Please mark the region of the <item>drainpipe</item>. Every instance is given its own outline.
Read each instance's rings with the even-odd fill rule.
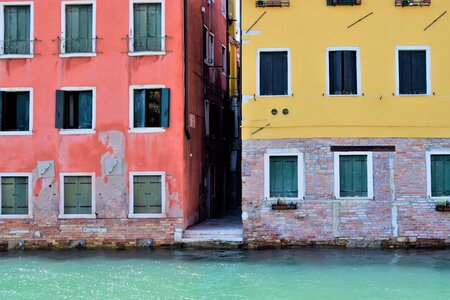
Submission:
[[[184,78],[184,129],[186,137],[189,141],[191,138],[191,134],[189,128],[189,111],[188,107],[189,103],[188,104],[189,99],[188,70],[188,11],[187,13],[188,5],[188,0],[183,0],[184,22]]]

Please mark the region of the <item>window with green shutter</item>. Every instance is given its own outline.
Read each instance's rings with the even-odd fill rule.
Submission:
[[[30,131],[30,92],[26,91],[22,92],[7,91],[0,91],[0,130],[5,132],[10,131]]]
[[[269,160],[270,191],[270,197],[273,198],[281,197],[284,198],[297,198],[299,194],[298,191],[298,156],[270,156]]]
[[[368,197],[368,170],[367,155],[339,155],[339,197]]]
[[[162,31],[163,26],[162,21],[162,3],[135,3],[133,6],[133,35],[132,44],[134,52],[159,51],[163,51],[164,39]]]
[[[28,204],[29,202],[28,196],[29,197],[28,177],[0,177],[1,189],[1,215],[27,215],[29,212]]]
[[[75,5],[65,5],[65,29],[63,43],[63,53],[90,53],[94,52],[94,46],[95,37],[93,33],[93,4],[83,4],[81,5],[77,4]]]
[[[32,41],[31,32],[30,17],[31,9],[30,5],[5,5],[3,8],[3,22],[4,29],[3,54],[7,55],[18,54],[31,54],[31,47]]]
[[[399,94],[406,95],[427,94],[427,50],[398,50],[398,84]]]
[[[133,128],[139,128],[160,127],[165,128],[169,127],[170,92],[170,89],[166,88],[160,89],[134,89],[133,94]]]
[[[93,129],[93,90],[79,91],[64,91],[58,90],[56,93],[56,103],[55,124],[56,128],[65,129]]]
[[[329,67],[328,74],[328,80],[329,84],[328,91],[329,95],[354,95],[358,94],[358,72],[357,65],[358,55],[357,51],[353,50],[333,50],[328,52],[328,63]]]
[[[431,155],[431,197],[439,197],[450,196],[450,155]]]
[[[158,175],[140,175],[136,176],[133,176],[133,214],[157,214],[162,213],[162,177]]]
[[[289,82],[288,65],[288,51],[263,51],[259,53],[259,95],[265,96],[274,95],[288,95]]]
[[[64,176],[64,215],[79,214],[92,214],[92,176]]]

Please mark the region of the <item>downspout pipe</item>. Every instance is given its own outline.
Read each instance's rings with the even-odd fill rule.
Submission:
[[[183,0],[184,22],[183,38],[184,48],[184,130],[187,140],[191,140],[191,134],[189,128],[189,95],[188,72],[188,66],[189,68],[188,59],[188,20],[188,0]]]

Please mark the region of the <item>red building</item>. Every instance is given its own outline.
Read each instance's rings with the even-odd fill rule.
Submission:
[[[176,227],[182,230],[202,219],[222,213],[227,209],[226,195],[221,186],[226,183],[226,141],[222,127],[227,104],[227,69],[226,0],[84,0],[74,1],[56,0],[36,1],[2,0],[0,4],[0,233],[0,242],[24,240],[26,246],[67,246],[72,240],[85,240],[88,245],[133,245],[140,239],[158,244],[173,244]]]

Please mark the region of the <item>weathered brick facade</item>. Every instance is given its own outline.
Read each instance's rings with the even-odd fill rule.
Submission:
[[[450,149],[450,139],[404,139],[398,138],[378,139],[335,138],[333,139],[297,139],[249,140],[243,142],[243,207],[244,241],[251,247],[290,245],[337,245],[353,247],[364,246],[380,247],[403,246],[425,247],[450,245],[450,213],[435,212],[435,201],[427,197],[426,151],[440,149]],[[298,209],[283,211],[271,210],[272,201],[264,198],[264,155],[267,149],[281,149],[283,148],[297,149],[304,155],[305,189],[305,198],[298,200]],[[338,200],[334,198],[334,154],[329,147],[333,145],[356,146],[395,146],[395,152],[373,152],[373,180],[374,200]]]

